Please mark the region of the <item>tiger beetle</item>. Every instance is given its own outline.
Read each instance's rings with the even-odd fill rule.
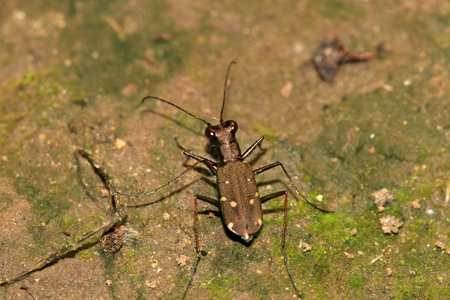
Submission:
[[[235,120],[224,121],[222,117],[226,99],[226,89],[229,73],[234,61],[229,65],[225,81],[223,100],[220,116],[220,121],[219,125],[213,125],[173,103],[159,97],[149,96],[143,98],[142,103],[149,99],[159,100],[174,107],[203,122],[207,125],[205,134],[218,154],[219,162],[214,160],[188,151],[183,148],[183,154],[197,161],[180,174],[164,185],[154,190],[132,197],[142,197],[153,193],[171,185],[197,165],[203,163],[212,175],[216,177],[219,190],[219,199],[198,195],[194,196],[195,216],[195,232],[197,259],[194,263],[192,274],[181,299],[185,298],[199,262],[202,255],[206,255],[206,251],[199,248],[197,200],[203,200],[220,208],[223,222],[228,230],[242,238],[248,244],[262,226],[263,220],[262,204],[270,200],[281,196],[285,196],[283,230],[281,244],[285,265],[292,284],[298,297],[301,298],[299,291],[295,283],[289,267],[285,250],[286,226],[288,191],[280,191],[263,196],[258,192],[255,176],[276,167],[281,167],[284,173],[288,178],[297,195],[309,204],[323,212],[330,212],[315,205],[302,196],[281,162],[275,162],[254,170],[249,163],[244,162],[262,142],[265,137],[260,137],[247,149],[242,154],[235,136],[239,126]]]

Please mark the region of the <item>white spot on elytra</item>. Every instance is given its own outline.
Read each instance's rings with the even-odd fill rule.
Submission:
[[[247,181],[250,182],[251,180],[251,178],[248,178]]]
[[[234,223],[233,222],[229,222],[227,226],[229,230],[236,234],[237,234],[233,229]]]
[[[230,202],[231,207],[236,207],[237,206],[237,202],[233,201]]]
[[[254,199],[250,199],[249,202],[250,205],[253,205],[254,203]]]
[[[227,198],[224,196],[223,195],[220,199],[220,201],[227,201]]]
[[[255,197],[259,197],[259,193],[257,191],[255,194]]]
[[[229,184],[231,182],[227,180],[226,182],[225,180],[225,184]]]

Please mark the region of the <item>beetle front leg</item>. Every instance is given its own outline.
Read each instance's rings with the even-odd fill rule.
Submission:
[[[189,152],[185,150],[184,152],[183,150],[183,154],[198,161],[202,161],[208,168],[209,171],[211,175],[216,176],[218,163],[206,157]]]
[[[265,137],[261,137],[253,143],[249,148],[245,150],[243,154],[241,155],[241,159],[244,160],[251,155],[254,150],[255,150],[257,146],[261,144],[264,138]]]

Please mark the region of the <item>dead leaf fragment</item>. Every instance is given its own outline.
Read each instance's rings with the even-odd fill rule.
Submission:
[[[444,243],[440,242],[442,241],[437,241],[435,244],[438,248],[443,249],[445,249],[445,247]]]
[[[356,257],[352,254],[347,252],[344,252],[344,255],[349,259],[353,259]]]
[[[384,206],[377,206],[378,212],[382,212],[386,209],[385,208]]]
[[[208,217],[213,218],[219,218],[216,216],[217,215],[212,212],[209,212],[208,215]]]
[[[288,81],[282,88],[280,91],[281,95],[285,98],[288,99],[290,97],[293,87],[293,83],[290,81]]]
[[[145,283],[147,287],[148,285],[148,287],[153,289],[157,288],[158,284],[157,284],[156,280],[154,280],[150,282],[150,280],[146,280]]]
[[[187,264],[186,263],[190,261],[190,258],[189,257],[184,255],[180,255],[180,256],[176,258],[176,261],[179,266],[183,266]]]
[[[393,273],[393,269],[388,267],[388,268],[385,269],[387,277],[390,277]]]
[[[39,140],[43,141],[44,140],[48,137],[47,136],[45,133],[39,133],[38,136]]]
[[[415,276],[416,275],[416,271],[412,270],[409,270],[409,274],[412,276]]]
[[[137,95],[138,89],[137,84],[135,83],[131,83],[121,89],[121,94],[126,97],[131,97]]]
[[[126,146],[126,142],[123,140],[119,138],[116,138],[115,143],[114,142],[116,149],[118,149],[119,150],[125,147]]]
[[[104,198],[108,198],[110,195],[110,193],[108,189],[101,189],[101,197]]]
[[[104,233],[100,240],[100,247],[103,252],[110,255],[117,253],[121,248],[128,238],[128,227],[121,225],[117,224],[108,231]]]
[[[164,212],[163,215],[163,219],[166,221],[170,219],[170,214],[169,214],[166,212]]]
[[[391,234],[392,233],[396,233],[398,232],[398,228],[402,226],[403,224],[403,222],[393,216],[388,215],[388,216],[379,219],[379,221],[380,221],[383,233]]]
[[[354,236],[358,233],[357,232],[356,228],[353,228],[350,232],[351,235]]]
[[[371,260],[370,264],[373,264],[379,260],[383,257],[383,254],[376,256],[375,258]]]
[[[304,252],[311,251],[312,247],[308,244],[306,243],[302,243],[302,251]]]
[[[381,206],[385,206],[385,204],[392,202],[394,199],[394,193],[391,191],[385,188],[384,188],[375,192],[370,196],[369,196],[377,207]]]
[[[171,35],[166,33],[161,33],[163,34],[158,34],[153,40],[155,43],[164,42],[170,41],[172,38],[172,36]]]
[[[415,199],[412,203],[413,208],[417,209],[417,210],[421,208],[421,205],[419,203],[419,199]]]

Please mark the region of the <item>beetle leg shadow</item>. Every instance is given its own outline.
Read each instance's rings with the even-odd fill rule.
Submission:
[[[169,193],[168,195],[160,197],[160,198],[146,202],[141,203],[129,204],[128,203],[127,208],[137,208],[149,206],[163,201],[170,197],[171,197],[177,194],[194,184],[198,182],[201,179],[197,179],[189,183],[178,189]],[[135,197],[130,197],[131,199],[135,199]]]

